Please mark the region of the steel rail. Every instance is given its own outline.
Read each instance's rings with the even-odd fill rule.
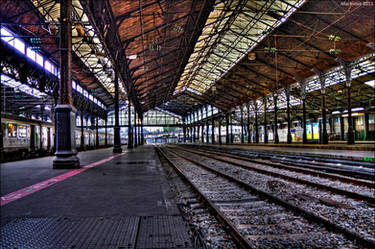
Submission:
[[[355,179],[350,177],[329,173],[311,169],[306,169],[294,166],[283,165],[284,162],[277,163],[264,161],[260,159],[252,159],[245,156],[235,155],[228,152],[220,152],[197,149],[194,148],[193,150],[189,149],[184,149],[186,150],[204,152],[206,157],[210,154],[227,157],[253,163],[262,164],[272,167],[281,169],[290,170],[297,172],[311,175],[335,180],[339,180],[343,182],[371,188],[375,188],[375,183],[370,181],[359,179]],[[328,170],[325,167],[324,170]]]
[[[294,205],[281,199],[266,192],[261,190],[254,186],[241,180],[213,169],[207,166],[188,157],[172,152],[174,154],[179,157],[192,163],[213,173],[228,179],[238,184],[245,189],[249,190],[257,194],[260,198],[266,199],[284,207],[285,208],[297,214],[298,215],[302,215],[306,218],[310,220],[321,224],[325,226],[329,230],[336,233],[338,232],[343,234],[348,238],[361,245],[370,248],[375,248],[375,240],[369,240],[363,237],[359,234],[355,232],[349,230],[336,224],[328,219],[315,214],[300,207]]]
[[[365,201],[370,204],[375,205],[375,198],[370,196],[364,195],[354,192],[348,191],[330,186],[298,178],[262,169],[254,167],[240,163],[232,161],[229,159],[220,158],[217,156],[210,155],[206,152],[200,152],[179,148],[181,150],[187,151],[191,153],[195,153],[200,155],[206,157],[223,162],[237,166],[246,170],[256,171],[257,172],[263,174],[285,179],[296,183],[301,184],[312,186],[322,190],[327,190],[333,193],[346,196],[358,200]],[[264,164],[260,162],[256,162],[259,164]]]
[[[351,164],[348,164],[348,160],[344,159],[334,158],[334,159],[322,157],[317,157],[306,155],[299,153],[293,154],[284,153],[281,151],[274,151],[271,153],[258,150],[254,151],[254,150],[239,149],[239,151],[248,152],[252,153],[257,155],[257,158],[262,159],[272,160],[273,157],[280,157],[280,158],[284,164],[292,165],[300,167],[301,166],[313,169],[317,169],[324,170],[335,173],[344,174],[348,174],[353,175],[354,173],[363,178],[372,180],[375,174],[371,174],[364,172],[354,172],[350,170],[345,169],[333,165],[329,167],[325,167],[324,164],[330,163],[333,164],[337,163],[344,164],[343,166],[347,165],[348,166],[357,167],[361,166],[361,167],[373,169],[374,167],[371,163],[367,163],[358,161],[350,161]],[[210,146],[203,146],[204,150],[220,152],[231,154],[233,155],[233,153],[214,147],[213,151]],[[305,161],[310,161],[309,164],[311,165],[306,164],[302,165],[298,162],[290,162],[290,160],[295,160],[297,159],[301,159]],[[252,156],[244,155],[240,155],[250,160]],[[315,161],[314,165],[311,164],[311,160]],[[286,162],[285,158],[290,159]],[[191,147],[196,148],[195,145]]]
[[[196,191],[203,200],[210,208],[213,212],[218,220],[223,223],[225,224],[225,228],[232,236],[236,243],[242,247],[243,248],[252,248],[247,239],[241,235],[241,233],[234,226],[231,222],[209,199],[204,193],[199,190],[198,186],[191,182],[187,176],[175,165],[165,153],[163,150],[158,147],[155,147],[158,154],[164,157],[171,166],[176,170],[177,174],[181,176],[184,180],[188,182],[191,187]]]

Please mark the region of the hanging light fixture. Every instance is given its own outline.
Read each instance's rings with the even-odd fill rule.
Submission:
[[[255,52],[252,52],[248,53],[248,58],[251,62],[252,61],[256,59],[256,53]]]

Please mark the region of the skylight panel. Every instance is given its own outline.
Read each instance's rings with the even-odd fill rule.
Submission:
[[[77,84],[73,79],[72,81],[72,87],[75,91],[77,88]]]
[[[35,62],[36,60],[36,55],[35,51],[34,51],[29,48],[27,48],[26,53],[27,57],[31,59],[31,60]]]
[[[78,84],[77,85],[77,89],[76,90],[80,93],[82,94],[82,90],[83,90],[81,86]]]
[[[43,56],[42,57],[39,53],[35,53],[36,55],[36,63],[40,65],[41,67],[45,66],[43,64],[44,59]]]
[[[14,46],[17,50],[23,54],[25,54],[25,43],[19,39],[17,37],[14,42]]]
[[[13,44],[11,44],[11,43],[14,38],[14,36],[7,30],[3,27],[1,27],[1,39],[2,39],[7,42],[13,46]]]
[[[44,67],[48,72],[52,73],[53,72],[53,68],[51,63],[47,60],[45,60],[45,64]]]

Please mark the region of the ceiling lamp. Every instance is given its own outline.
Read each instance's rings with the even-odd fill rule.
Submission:
[[[128,54],[127,59],[132,60],[137,58],[137,57],[136,53],[135,55],[129,55]]]
[[[248,58],[251,62],[252,61],[256,59],[256,53],[255,52],[252,52],[248,53]]]

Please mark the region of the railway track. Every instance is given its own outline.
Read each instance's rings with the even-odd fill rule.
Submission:
[[[179,149],[222,162],[231,164],[247,170],[255,171],[259,173],[268,175],[280,178],[300,184],[304,184],[315,187],[320,189],[329,191],[333,193],[342,195],[362,201],[366,201],[369,204],[375,206],[374,190],[375,186],[374,182],[370,181],[356,179],[343,176],[306,169],[304,169],[278,164],[259,161],[256,162],[250,161],[245,158],[228,154],[222,154],[215,152],[214,153],[196,149],[192,150],[179,148]]]
[[[204,196],[207,204],[213,207],[221,220],[230,228],[231,233],[244,248],[275,248],[290,247],[292,242],[294,248],[347,248],[352,248],[351,242],[347,241],[338,234],[329,232],[322,225],[332,231],[338,232],[355,241],[361,245],[370,248],[375,246],[375,242],[367,232],[351,230],[335,221],[316,213],[311,209],[306,208],[306,205],[299,205],[285,199],[283,193],[279,196],[271,191],[266,191],[260,187],[258,182],[250,180],[248,176],[232,165],[230,169],[224,169],[226,166],[215,166],[213,162],[205,160],[202,155],[197,156],[190,152],[180,150],[174,148],[163,148],[161,152],[180,174],[184,176],[200,194]],[[326,245],[316,245],[317,241],[326,242]],[[271,181],[267,180],[266,183],[282,183],[279,181]],[[308,195],[303,198],[309,199]],[[336,243],[344,243],[339,245]]]
[[[293,155],[277,153],[272,153],[260,151],[256,151],[241,149],[230,149],[199,145],[184,145],[187,148],[199,149],[212,152],[224,153],[241,157],[253,162],[259,162],[271,164],[279,164],[297,167],[304,169],[310,169],[318,171],[325,172],[347,176],[354,178],[363,179],[373,181],[375,174],[374,164],[369,162],[350,161],[341,159],[334,159],[297,155]]]

